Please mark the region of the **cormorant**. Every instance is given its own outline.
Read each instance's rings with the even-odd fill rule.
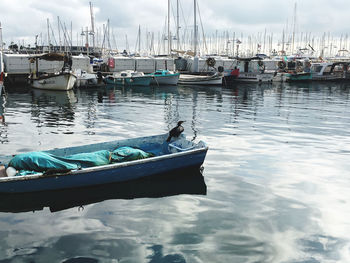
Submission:
[[[177,126],[170,130],[169,135],[166,141],[169,142],[170,142],[171,138],[173,137],[177,137],[184,131],[184,127],[180,125],[186,121],[179,121],[177,124]]]

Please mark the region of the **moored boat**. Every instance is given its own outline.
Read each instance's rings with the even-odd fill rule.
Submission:
[[[187,85],[222,85],[222,81],[223,75],[222,75],[218,73],[214,73],[212,74],[201,75],[191,74],[180,74],[178,84]]]
[[[152,76],[146,75],[142,72],[139,72],[131,70],[124,70],[126,71],[117,72],[112,75],[109,75],[104,78],[105,83],[110,84],[118,85],[135,86],[149,86],[151,82],[152,78]]]
[[[51,90],[69,90],[73,88],[76,81],[76,77],[71,71],[72,62],[72,58],[60,53],[47,53],[49,54],[37,55],[30,58],[31,62],[35,62],[35,71],[30,74],[29,79],[30,84],[33,88]],[[40,59],[50,61],[63,61],[63,65],[62,70],[58,72],[52,73],[39,72],[38,67],[38,60]]]
[[[76,76],[70,72],[57,72],[59,73],[49,74],[43,74],[36,76],[30,76],[30,80],[29,78],[30,83],[33,88],[49,90],[70,90],[73,88],[76,81]]]
[[[85,87],[96,86],[104,84],[103,79],[102,73],[100,72],[94,73],[90,73],[80,69],[79,69],[74,72],[74,73],[77,78],[76,85],[78,87]]]
[[[234,82],[259,82],[257,83],[266,82],[272,82],[273,77],[273,73],[271,72],[266,72],[265,70],[265,66],[263,60],[259,57],[253,57],[251,58],[238,58],[236,64],[237,62],[237,64],[234,70],[231,72],[235,73],[227,78],[227,79]]]
[[[186,139],[185,135],[181,135],[177,138],[169,142],[165,142],[169,134],[160,135],[108,142],[36,152],[25,153],[15,156],[0,156],[0,164],[9,166],[6,170],[5,177],[0,177],[0,193],[19,193],[45,191],[106,184],[131,180],[147,176],[164,173],[177,170],[191,168],[198,168],[203,164],[208,148],[206,144],[201,141],[197,143]],[[128,157],[133,157],[128,150],[122,154],[114,152],[126,146],[142,151],[148,155],[146,159],[131,159]],[[117,158],[116,160],[124,157],[126,161],[118,162],[120,161],[112,162],[113,158]],[[96,158],[102,153],[106,153],[107,158]],[[100,163],[105,159],[111,161],[107,163]],[[97,162],[101,165],[94,165],[90,166],[92,160],[93,164]],[[18,170],[14,173],[13,174],[13,170]]]
[[[285,76],[285,81],[288,82],[299,82],[312,81],[312,73],[310,72],[294,72],[292,73],[286,73]]]
[[[318,63],[313,63],[311,69],[313,74],[312,75],[312,80],[315,81],[349,81],[350,79],[350,74],[348,70],[349,66],[349,62],[336,62],[334,63],[330,62],[322,62]]]
[[[157,70],[153,73],[149,74],[150,75],[153,77],[151,81],[151,84],[160,85],[177,85],[179,80],[180,73],[167,70]]]

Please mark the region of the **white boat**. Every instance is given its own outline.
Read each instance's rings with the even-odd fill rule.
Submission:
[[[239,74],[236,79],[235,77],[235,82],[255,82],[259,83],[264,82],[271,82],[273,81],[274,73],[265,71],[265,67],[264,63],[261,58],[257,57],[252,57],[254,58],[239,58],[237,61],[237,66],[236,66],[239,70]]]
[[[101,72],[93,73],[89,73],[80,69],[79,69],[75,71],[74,74],[77,78],[76,82],[76,86],[79,87],[98,86],[96,85],[104,84],[103,82],[103,78]]]
[[[213,73],[215,74],[207,75],[185,74],[180,74],[178,84],[187,85],[222,85],[222,81],[223,75],[218,73]]]
[[[349,76],[348,69],[349,63],[347,62],[334,62],[336,63],[328,62],[322,62],[320,63],[313,63],[311,68],[312,74],[312,80],[315,81],[347,81],[349,80]]]
[[[69,90],[73,88],[76,81],[76,77],[71,71],[72,62],[72,58],[60,53],[49,53],[42,55],[36,55],[30,58],[33,63],[35,60],[35,72],[32,72],[29,77],[29,82],[33,88],[51,90]],[[40,59],[50,61],[62,61],[64,62],[62,70],[58,72],[54,73],[49,73],[39,72],[38,67],[38,60]]]
[[[147,75],[146,76],[143,72],[139,72],[131,70],[124,70],[126,71],[116,72],[112,74],[114,75],[109,75],[104,78],[104,82],[108,84],[118,85],[133,86],[149,86],[153,76]]]
[[[151,84],[156,85],[177,85],[179,80],[180,74],[180,73],[167,70],[157,70],[153,73],[149,75],[153,76],[153,77],[151,81]]]
[[[76,76],[70,72],[58,72],[60,73],[48,74],[44,74],[37,76],[39,77],[34,76],[30,76],[30,83],[33,88],[49,90],[69,90],[73,88],[76,81]]]

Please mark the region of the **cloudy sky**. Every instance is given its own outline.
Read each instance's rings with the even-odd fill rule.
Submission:
[[[321,35],[325,32],[331,32],[334,36],[344,34],[344,37],[350,31],[349,24],[350,0],[263,0],[246,0],[242,1],[230,0],[198,0],[203,26],[206,34],[213,35],[215,31],[222,32],[227,31],[246,36],[251,34],[256,35],[266,29],[268,33],[273,32],[277,38],[288,23],[290,31],[292,27],[294,7],[297,2],[297,31]],[[3,30],[3,40],[7,45],[12,41],[16,43],[34,44],[36,35],[42,34],[42,42],[47,41],[47,19],[49,19],[58,40],[57,17],[64,23],[69,31],[72,23],[73,33],[73,42],[80,38],[81,27],[90,26],[89,1],[79,0],[25,0],[1,0],[0,20]],[[125,35],[129,36],[128,41],[131,49],[135,46],[138,28],[140,24],[142,32],[154,32],[155,39],[164,31],[167,12],[167,0],[95,0],[93,2],[96,27],[102,31],[103,24],[110,18],[111,31],[115,37],[115,42],[120,49],[125,47]],[[180,0],[180,17],[181,30],[191,30],[193,18],[193,0]],[[172,0],[172,9],[176,12],[176,0]],[[172,15],[172,22],[174,26],[174,15]]]

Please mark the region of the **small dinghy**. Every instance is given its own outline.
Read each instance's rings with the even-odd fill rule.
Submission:
[[[127,181],[152,175],[190,168],[200,168],[204,161],[208,148],[206,144],[201,141],[197,143],[187,140],[183,134],[167,143],[168,134],[108,142],[72,147],[36,152],[23,153],[13,156],[0,156],[0,167],[2,164],[2,171],[3,177],[0,177],[0,193],[22,193],[65,189],[92,186]]]

